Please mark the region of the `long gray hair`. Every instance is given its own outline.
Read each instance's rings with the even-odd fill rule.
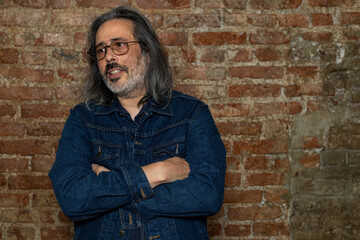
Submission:
[[[88,39],[89,53],[94,54],[96,42],[96,34],[100,26],[108,20],[117,19],[121,18],[131,20],[134,25],[134,36],[140,43],[142,54],[147,54],[149,61],[144,77],[146,92],[145,96],[140,100],[139,105],[145,103],[152,97],[156,102],[160,106],[164,104],[166,100],[171,98],[173,87],[173,80],[166,53],[148,19],[136,10],[130,7],[123,6],[115,8],[111,11],[100,16],[94,21],[89,30]],[[108,104],[116,98],[116,95],[108,89],[104,82],[98,67],[96,59],[89,58],[90,74],[83,93],[84,100],[87,106],[92,99],[98,104]]]

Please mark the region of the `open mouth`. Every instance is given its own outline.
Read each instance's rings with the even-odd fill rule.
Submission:
[[[120,66],[119,64],[115,63],[111,63],[106,66],[106,70],[105,72],[107,76],[107,77],[110,81],[115,82],[121,77],[124,72],[127,72],[127,68],[124,66]]]

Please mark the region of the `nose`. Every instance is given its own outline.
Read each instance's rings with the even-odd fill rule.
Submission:
[[[110,46],[106,46],[105,48],[106,50],[105,54],[105,58],[107,62],[111,62],[116,61],[116,56],[113,52]]]

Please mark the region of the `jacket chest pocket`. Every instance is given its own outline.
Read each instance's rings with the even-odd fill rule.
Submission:
[[[165,160],[172,157],[178,157],[185,158],[186,154],[185,147],[185,141],[179,141],[179,142],[164,144],[159,145],[155,147],[153,153],[155,162],[156,161],[160,161]]]
[[[121,162],[121,160],[122,146],[112,146],[104,144],[95,144],[94,155],[94,162],[102,166],[107,167],[114,167],[118,166]]]

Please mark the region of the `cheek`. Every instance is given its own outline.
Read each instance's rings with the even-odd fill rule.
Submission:
[[[106,64],[102,63],[103,62],[98,62],[98,67],[100,74],[104,74],[105,68],[106,68]]]

